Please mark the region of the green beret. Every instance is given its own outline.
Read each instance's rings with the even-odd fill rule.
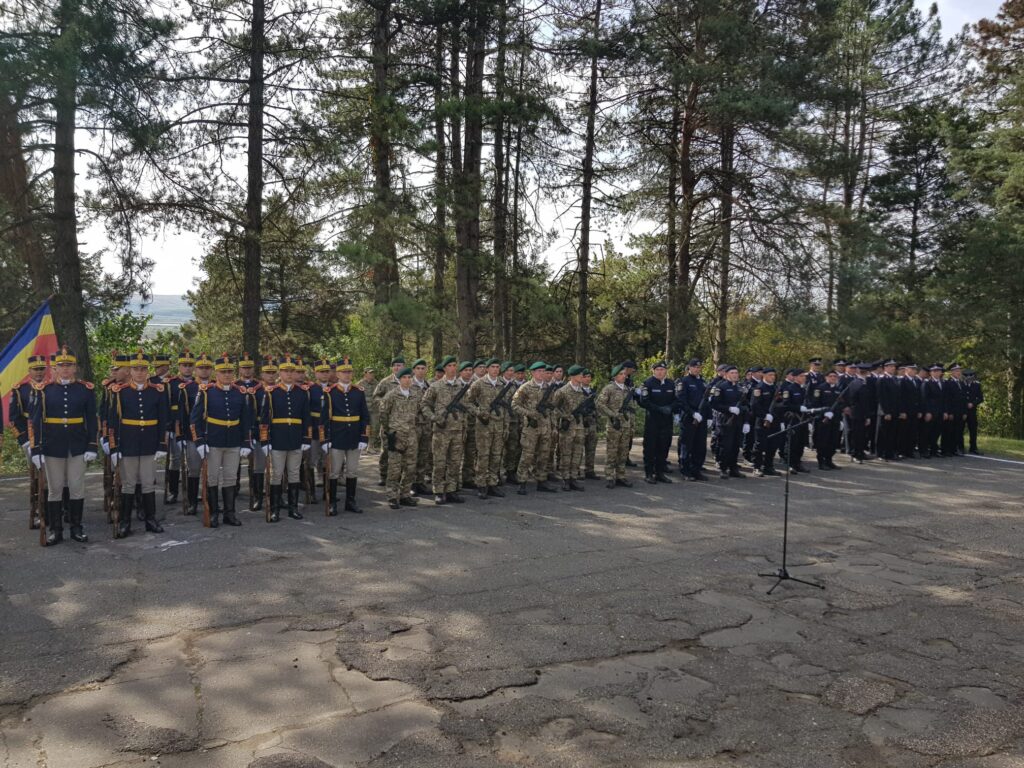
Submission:
[[[439,365],[442,369],[449,364],[457,363],[457,358],[453,355],[447,355],[440,361]]]
[[[551,372],[553,372],[558,366],[549,363],[545,365],[545,370]]]
[[[398,371],[396,375],[396,379],[399,379],[404,376],[412,376],[413,373],[411,368],[405,367]]]
[[[611,370],[611,377],[613,378],[615,377],[624,370],[624,366],[621,364],[614,366]]]
[[[581,365],[575,364],[570,366],[566,372],[569,376],[573,376],[582,374],[585,370]]]
[[[505,361],[501,363],[500,372],[503,373],[510,369],[510,368],[514,369],[516,367],[515,364],[510,361]]]
[[[493,357],[486,360],[484,364],[489,367],[492,365],[500,365],[501,361],[494,357]]]
[[[474,361],[469,360],[460,362],[456,371],[461,372],[469,368],[475,368]]]
[[[435,372],[443,372],[444,370],[444,366],[442,363],[438,363],[434,368]]]
[[[412,363],[412,367],[420,366],[421,365],[425,367],[427,365],[425,360],[422,358],[418,358]]]
[[[404,357],[400,356],[395,356],[391,361],[391,365],[401,364],[404,365],[405,363]]]
[[[593,372],[589,369],[588,368],[584,368],[582,372],[583,377],[584,376],[593,376]]]
[[[526,371],[526,367],[524,363],[517,363],[514,367],[515,372],[519,373],[520,372],[524,372]]]
[[[475,368],[486,364],[486,360],[484,358],[480,358],[473,361],[472,362],[472,366]]]
[[[529,366],[529,371],[540,370],[546,370],[548,366],[544,361],[538,361]]]

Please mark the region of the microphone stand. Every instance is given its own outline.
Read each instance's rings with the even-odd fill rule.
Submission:
[[[784,581],[792,581],[824,590],[824,585],[795,577],[790,575],[787,566],[788,534],[788,515],[790,492],[790,478],[791,472],[787,470],[785,478],[784,493],[784,520],[782,550],[782,560],[781,567],[770,573],[759,573],[758,577],[774,578],[777,582],[767,591],[768,596]],[[813,414],[807,418],[799,419],[791,425],[779,430],[772,437],[786,433],[787,456],[791,455],[792,441],[793,432],[800,427],[813,421]]]

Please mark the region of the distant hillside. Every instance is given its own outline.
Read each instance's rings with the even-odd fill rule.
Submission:
[[[135,297],[130,304],[133,310],[140,314],[148,314],[152,315],[148,330],[152,332],[160,330],[175,329],[192,319],[192,311],[182,295],[154,294],[147,303],[143,303],[140,296]]]

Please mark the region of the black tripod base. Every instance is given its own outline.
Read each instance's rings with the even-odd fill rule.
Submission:
[[[771,573],[761,573],[757,575],[760,577],[772,578],[776,579],[776,583],[768,590],[767,594],[771,594],[783,581],[792,581],[809,586],[824,590],[825,586],[821,584],[791,576],[786,568],[780,568],[776,571]]]

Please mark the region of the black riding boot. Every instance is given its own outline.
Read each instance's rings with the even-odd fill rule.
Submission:
[[[289,483],[288,488],[288,510],[287,514],[289,518],[300,520],[304,518],[298,510],[298,502],[300,487],[300,483]]]
[[[187,493],[188,507],[186,513],[188,515],[198,515],[199,494],[200,478],[196,477],[188,477],[187,482]]]
[[[328,513],[327,511],[328,516],[334,516],[338,515],[337,502],[338,479],[330,479],[328,485],[329,502]]]
[[[254,473],[253,478],[253,486],[251,489],[250,510],[254,512],[262,511],[264,502],[264,493],[265,473]]]
[[[223,512],[223,521],[225,525],[240,527],[241,523],[237,518],[235,510],[235,503],[237,492],[235,487],[222,488]]]
[[[132,534],[132,530],[131,526],[132,520],[132,512],[135,502],[135,494],[122,493],[120,500],[120,513],[118,527],[116,534],[116,538],[124,538]]]
[[[344,507],[345,511],[357,514],[361,514],[363,511],[356,503],[357,478],[353,477],[346,479],[346,497]]]
[[[143,501],[145,525],[146,531],[154,533],[163,533],[164,531],[162,527],[156,519],[156,492],[151,492],[143,495],[142,500]]]
[[[219,510],[218,486],[207,486],[207,501],[210,511],[210,528],[218,528],[219,524],[220,508]]]
[[[63,506],[61,501],[46,501],[45,514],[46,519],[43,523],[48,526],[48,529],[45,541],[45,546],[51,546],[63,541]]]
[[[84,498],[69,501],[70,506],[69,517],[70,515],[71,537],[76,542],[84,543],[89,540],[83,529]]]
[[[140,522],[145,521],[145,511],[141,484],[136,484],[134,491],[135,507],[137,517]]]
[[[175,504],[178,500],[180,477],[180,470],[167,470],[168,474],[168,504]]]
[[[269,501],[270,505],[270,513],[269,522],[275,523],[279,521],[280,517],[280,511],[282,504],[282,485],[270,485]]]

